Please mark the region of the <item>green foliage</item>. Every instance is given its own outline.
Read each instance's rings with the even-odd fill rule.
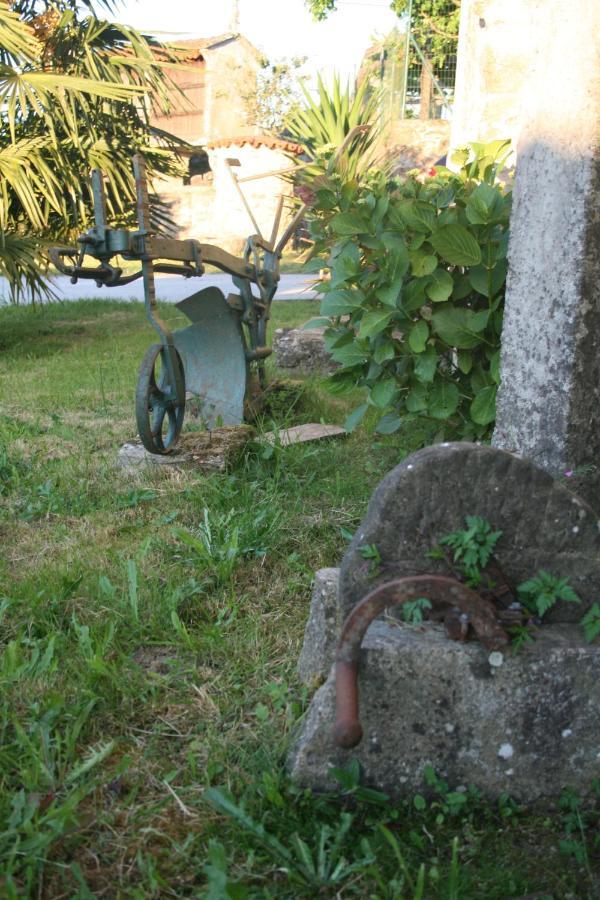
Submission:
[[[446,546],[453,550],[453,560],[467,577],[468,583],[479,584],[481,570],[487,565],[494,551],[495,545],[503,533],[499,531],[493,531],[489,522],[478,516],[466,516],[465,521],[468,528],[450,533],[442,537],[438,543],[442,546]]]
[[[150,107],[167,109],[169,100],[165,63],[176,58],[163,47],[157,57],[158,43],[124,26],[100,20],[93,12],[82,18],[76,3],[56,2],[40,17],[34,3],[15,4],[16,12],[0,4],[0,260],[0,273],[10,281],[13,299],[18,300],[26,286],[37,298],[49,294],[42,272],[47,265],[43,252],[48,241],[67,241],[89,225],[91,208],[89,170],[97,166],[107,172],[107,204],[111,219],[124,222],[131,213],[135,193],[130,158],[136,150],[146,153],[150,174],[178,171],[172,151],[179,142],[162,133],[150,141]]]
[[[575,603],[581,603],[580,599],[570,586],[567,579],[559,578],[541,569],[534,577],[520,584],[517,589],[519,597],[527,608],[541,618],[560,600]]]
[[[583,626],[586,639],[590,643],[600,636],[600,603],[594,603],[581,621],[582,626]]]
[[[411,15],[411,28],[412,34],[426,56],[437,66],[443,66],[449,56],[456,54],[458,38],[461,0],[392,0],[391,7],[400,16],[407,15],[410,7]]]
[[[367,401],[347,421],[348,430],[356,428],[370,406],[380,415],[376,430],[387,435],[418,416],[437,424],[439,434],[452,434],[464,439],[481,439],[489,436],[495,417],[495,400],[499,377],[499,359],[511,195],[496,178],[509,154],[508,142],[499,141],[486,145],[476,144],[457,154],[458,173],[443,168],[424,180],[414,174],[399,182],[390,182],[383,174],[371,170],[361,178],[351,178],[336,172],[314,180],[315,201],[311,224],[316,256],[331,270],[331,280],[322,284],[322,315],[330,318],[325,343],[340,366],[330,380],[341,391],[364,386],[368,391]]]
[[[596,779],[592,784],[592,788],[596,801],[595,805],[586,804],[579,793],[570,788],[566,788],[560,797],[559,804],[565,836],[559,843],[560,853],[572,858],[587,871],[591,883],[594,884],[595,878],[589,855],[600,847],[600,819],[598,813],[597,802],[600,797],[600,779]]]
[[[271,132],[280,133],[285,127],[286,118],[299,108],[302,102],[300,71],[306,61],[306,57],[283,58],[272,62],[263,59],[261,68],[256,75],[253,70],[243,70],[237,81],[237,86],[245,107],[249,122]]]
[[[424,617],[424,613],[432,608],[431,602],[425,598],[418,598],[413,601],[405,602],[402,607],[403,618],[406,623],[413,625],[418,625],[422,623]]]
[[[211,788],[204,795],[205,799],[218,810],[233,818],[267,853],[274,863],[281,867],[290,880],[315,889],[343,883],[354,873],[362,870],[374,862],[375,857],[366,838],[360,841],[362,856],[350,864],[345,853],[346,847],[350,840],[354,816],[343,811],[335,828],[322,824],[318,830],[312,848],[297,832],[291,836],[288,847],[248,814],[243,807],[219,789]]]
[[[369,163],[369,152],[378,136],[375,122],[378,106],[378,96],[370,92],[366,80],[352,85],[348,82],[344,88],[338,75],[334,75],[330,91],[321,76],[317,75],[318,99],[314,99],[304,84],[300,85],[304,98],[304,104],[293,108],[285,120],[286,134],[301,144],[313,161],[313,166],[303,167],[299,176],[299,182],[312,188],[317,186],[315,181],[330,169],[335,156],[337,169],[344,172],[347,178],[351,179]],[[336,205],[336,196],[326,192],[320,195],[320,203],[324,208],[333,209]],[[357,127],[369,125],[369,129],[355,135],[340,156],[339,151],[350,132]]]
[[[438,546],[428,553],[431,558],[444,558],[444,546],[453,550],[452,561],[464,577],[467,585],[476,588],[480,586],[483,571],[491,559],[497,542],[502,535],[502,531],[493,531],[489,522],[480,516],[465,516],[467,528],[446,534],[439,539]],[[532,578],[520,584],[517,588],[518,599],[531,614],[541,619],[551,610],[558,601],[581,603],[581,599],[575,592],[566,578],[560,578],[542,569]],[[600,634],[600,604],[594,603],[581,620],[586,640],[592,643]],[[526,625],[515,625],[510,628],[514,653],[534,638]]]
[[[369,575],[375,575],[378,571],[382,561],[379,549],[375,544],[362,545],[359,549],[361,557],[369,562]]]

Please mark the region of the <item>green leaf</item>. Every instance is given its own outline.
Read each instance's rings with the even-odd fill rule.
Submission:
[[[507,265],[506,260],[499,260],[494,266],[489,274],[487,268],[482,265],[477,266],[470,269],[468,275],[468,280],[474,290],[488,298],[491,286],[491,296],[494,297],[502,288],[506,279]]]
[[[383,410],[391,404],[398,391],[398,386],[395,378],[388,378],[377,383],[371,390],[370,395],[370,399],[374,405]]]
[[[485,425],[489,424],[495,420],[496,414],[496,398],[497,388],[496,385],[485,387],[477,393],[470,406],[470,414],[472,419],[476,424]]]
[[[464,226],[456,224],[443,226],[430,237],[430,242],[439,255],[452,265],[469,266],[478,265],[481,261],[481,250],[476,240]]]
[[[389,214],[392,221],[398,221],[415,231],[428,233],[435,228],[436,220],[436,215],[435,208],[429,203],[423,201],[411,200],[405,200],[393,207],[390,207]]]
[[[479,393],[483,388],[493,386],[493,380],[488,370],[484,369],[480,364],[472,369],[470,380],[471,388],[474,394]]]
[[[385,233],[381,236],[381,240],[387,251],[384,263],[385,269],[389,274],[392,279],[402,278],[408,270],[409,266],[409,259],[408,250],[404,241],[398,234]]]
[[[366,403],[360,406],[351,413],[347,418],[344,424],[344,427],[347,432],[351,432],[355,430],[364,417],[369,407],[370,406]]]
[[[430,345],[426,348],[424,352],[417,355],[414,359],[414,372],[416,377],[423,383],[429,383],[433,381],[438,363],[438,356],[434,347]]]
[[[395,348],[393,342],[390,340],[385,340],[374,349],[373,357],[374,361],[380,365],[386,361],[393,359],[395,355]]]
[[[496,384],[499,385],[501,381],[500,368],[500,349],[491,356],[490,361],[490,374]]]
[[[424,352],[429,335],[429,330],[426,320],[421,319],[412,328],[408,336],[408,342],[409,346],[413,352],[418,354]]]
[[[342,248],[336,255],[332,261],[332,278],[330,283],[331,287],[334,287],[340,282],[352,277],[360,272],[360,251],[357,245],[351,241],[347,241]]]
[[[330,222],[330,226],[335,233],[341,235],[352,235],[369,232],[371,229],[371,224],[368,217],[363,213],[355,211],[342,212],[333,217]]]
[[[474,190],[468,200],[466,206],[466,214],[469,221],[473,224],[488,224],[502,219],[504,212],[504,199],[498,187],[494,187],[486,183],[481,183]]]
[[[416,250],[409,253],[412,269],[412,274],[417,278],[429,275],[437,268],[437,257],[422,250]]]
[[[307,322],[300,326],[300,330],[311,330],[315,329],[329,326],[331,324],[329,318],[321,317],[317,317],[311,319]]]
[[[473,327],[475,314],[469,309],[449,306],[433,314],[432,319],[432,324],[435,331],[444,342],[450,346],[459,349],[471,349],[481,344],[481,339],[478,333],[479,327]],[[475,320],[475,325],[479,326],[481,321]]]
[[[459,350],[457,354],[458,362],[458,366],[460,370],[464,374],[469,374],[472,368],[473,364],[473,358],[471,352],[467,350]]]
[[[586,639],[590,643],[594,641],[600,634],[600,604],[594,603],[581,621]]]
[[[468,280],[472,288],[483,296],[488,297],[488,271],[486,267],[482,265],[478,265],[471,268],[468,273]]]
[[[427,408],[429,413],[433,418],[440,419],[447,419],[455,412],[460,400],[460,395],[458,387],[454,383],[443,381],[435,383],[430,393]]]
[[[375,295],[384,305],[395,308],[397,307],[397,302],[401,292],[402,286],[402,277],[397,277],[392,283],[379,288],[375,291]]]
[[[469,326],[473,332],[480,333],[485,329],[489,320],[489,310],[482,310],[477,312],[473,312]]]
[[[467,274],[460,274],[455,272],[453,275],[454,286],[452,296],[453,300],[459,300],[464,299],[470,295],[472,291],[472,288]]]
[[[428,388],[422,384],[418,383],[413,385],[406,399],[406,408],[409,412],[416,413],[426,410],[428,405],[427,400]]]
[[[437,267],[436,270],[431,274],[431,278],[426,288],[426,295],[434,302],[445,302],[451,295],[454,287],[454,283],[451,274],[445,270]]]
[[[363,316],[360,323],[359,338],[372,338],[384,330],[391,320],[392,314],[389,310],[374,310]]]
[[[402,419],[395,413],[388,413],[381,418],[377,424],[375,431],[381,434],[390,434],[396,432],[402,426]]]
[[[354,342],[355,338],[354,330],[346,327],[343,324],[339,326],[328,328],[325,333],[324,337],[324,341],[326,349],[331,352],[334,348],[344,346]]]
[[[367,353],[354,342],[343,346],[334,348],[332,352],[332,358],[341,364],[344,368],[348,368],[364,364],[367,360]]]
[[[362,292],[355,292],[348,290],[334,290],[325,295],[321,303],[320,313],[324,316],[335,317],[350,314],[360,307],[363,297]]]
[[[414,279],[410,281],[404,286],[402,296],[402,309],[408,313],[420,308],[426,301],[425,289],[428,283],[428,278]]]

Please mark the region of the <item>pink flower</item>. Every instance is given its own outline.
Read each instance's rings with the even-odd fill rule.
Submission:
[[[572,477],[574,475],[574,471],[572,470],[568,470],[564,472],[564,476],[568,478]]]

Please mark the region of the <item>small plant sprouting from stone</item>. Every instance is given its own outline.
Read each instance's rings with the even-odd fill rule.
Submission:
[[[577,603],[582,601],[569,584],[567,579],[558,578],[542,569],[531,579],[520,584],[517,590],[521,602],[534,614],[541,618],[560,600]]]
[[[374,544],[360,546],[359,551],[362,557],[369,562],[369,575],[374,575],[378,570],[382,562],[381,556],[378,547]]]
[[[481,572],[489,562],[497,542],[502,535],[502,531],[493,531],[489,522],[480,516],[467,516],[465,519],[466,529],[454,531],[442,537],[439,542],[440,547],[430,552],[430,556],[437,558],[444,557],[443,547],[449,547],[453,552],[453,561],[465,576],[466,583],[470,586],[475,587],[481,583]]]
[[[418,598],[413,601],[410,601],[403,604],[403,618],[406,623],[412,625],[420,625],[423,621],[425,612],[429,611],[432,607],[431,602],[425,598]]]
[[[591,607],[581,621],[584,631],[586,639],[590,643],[600,636],[600,603],[595,602]]]
[[[493,558],[494,551],[502,532],[493,530],[492,525],[481,516],[466,516],[465,520],[466,528],[449,533],[440,538],[437,546],[429,552],[429,558],[447,559],[460,575],[467,586],[477,589],[483,586],[492,589],[495,585],[489,578],[484,586],[485,568]],[[510,606],[524,609],[529,615],[530,620],[508,626],[508,630],[512,637],[513,652],[517,652],[520,648],[534,639],[529,625],[537,619],[539,623],[558,601],[581,603],[581,599],[573,589],[566,578],[560,578],[542,569],[535,576],[519,585],[516,590],[518,601]],[[590,643],[600,636],[600,602],[592,605],[581,621],[586,640]],[[450,548],[451,554],[443,548]]]

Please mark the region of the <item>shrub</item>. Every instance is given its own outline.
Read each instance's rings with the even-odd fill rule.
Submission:
[[[332,376],[332,385],[342,391],[360,386],[368,388],[368,400],[351,413],[345,426],[350,430],[356,427],[370,407],[380,413],[376,431],[390,434],[416,415],[440,423],[442,435],[451,434],[466,439],[481,439],[489,435],[495,416],[495,400],[499,377],[499,363],[511,194],[497,178],[511,151],[506,140],[485,145],[475,144],[454,154],[453,161],[462,167],[456,173],[442,166],[423,177],[413,171],[402,181],[389,180],[383,173],[371,171],[360,180],[344,178],[339,172],[317,178],[312,184],[315,197],[310,227],[315,243],[316,266],[329,266],[331,279],[321,285],[323,324],[327,324],[326,344],[341,368]]]

